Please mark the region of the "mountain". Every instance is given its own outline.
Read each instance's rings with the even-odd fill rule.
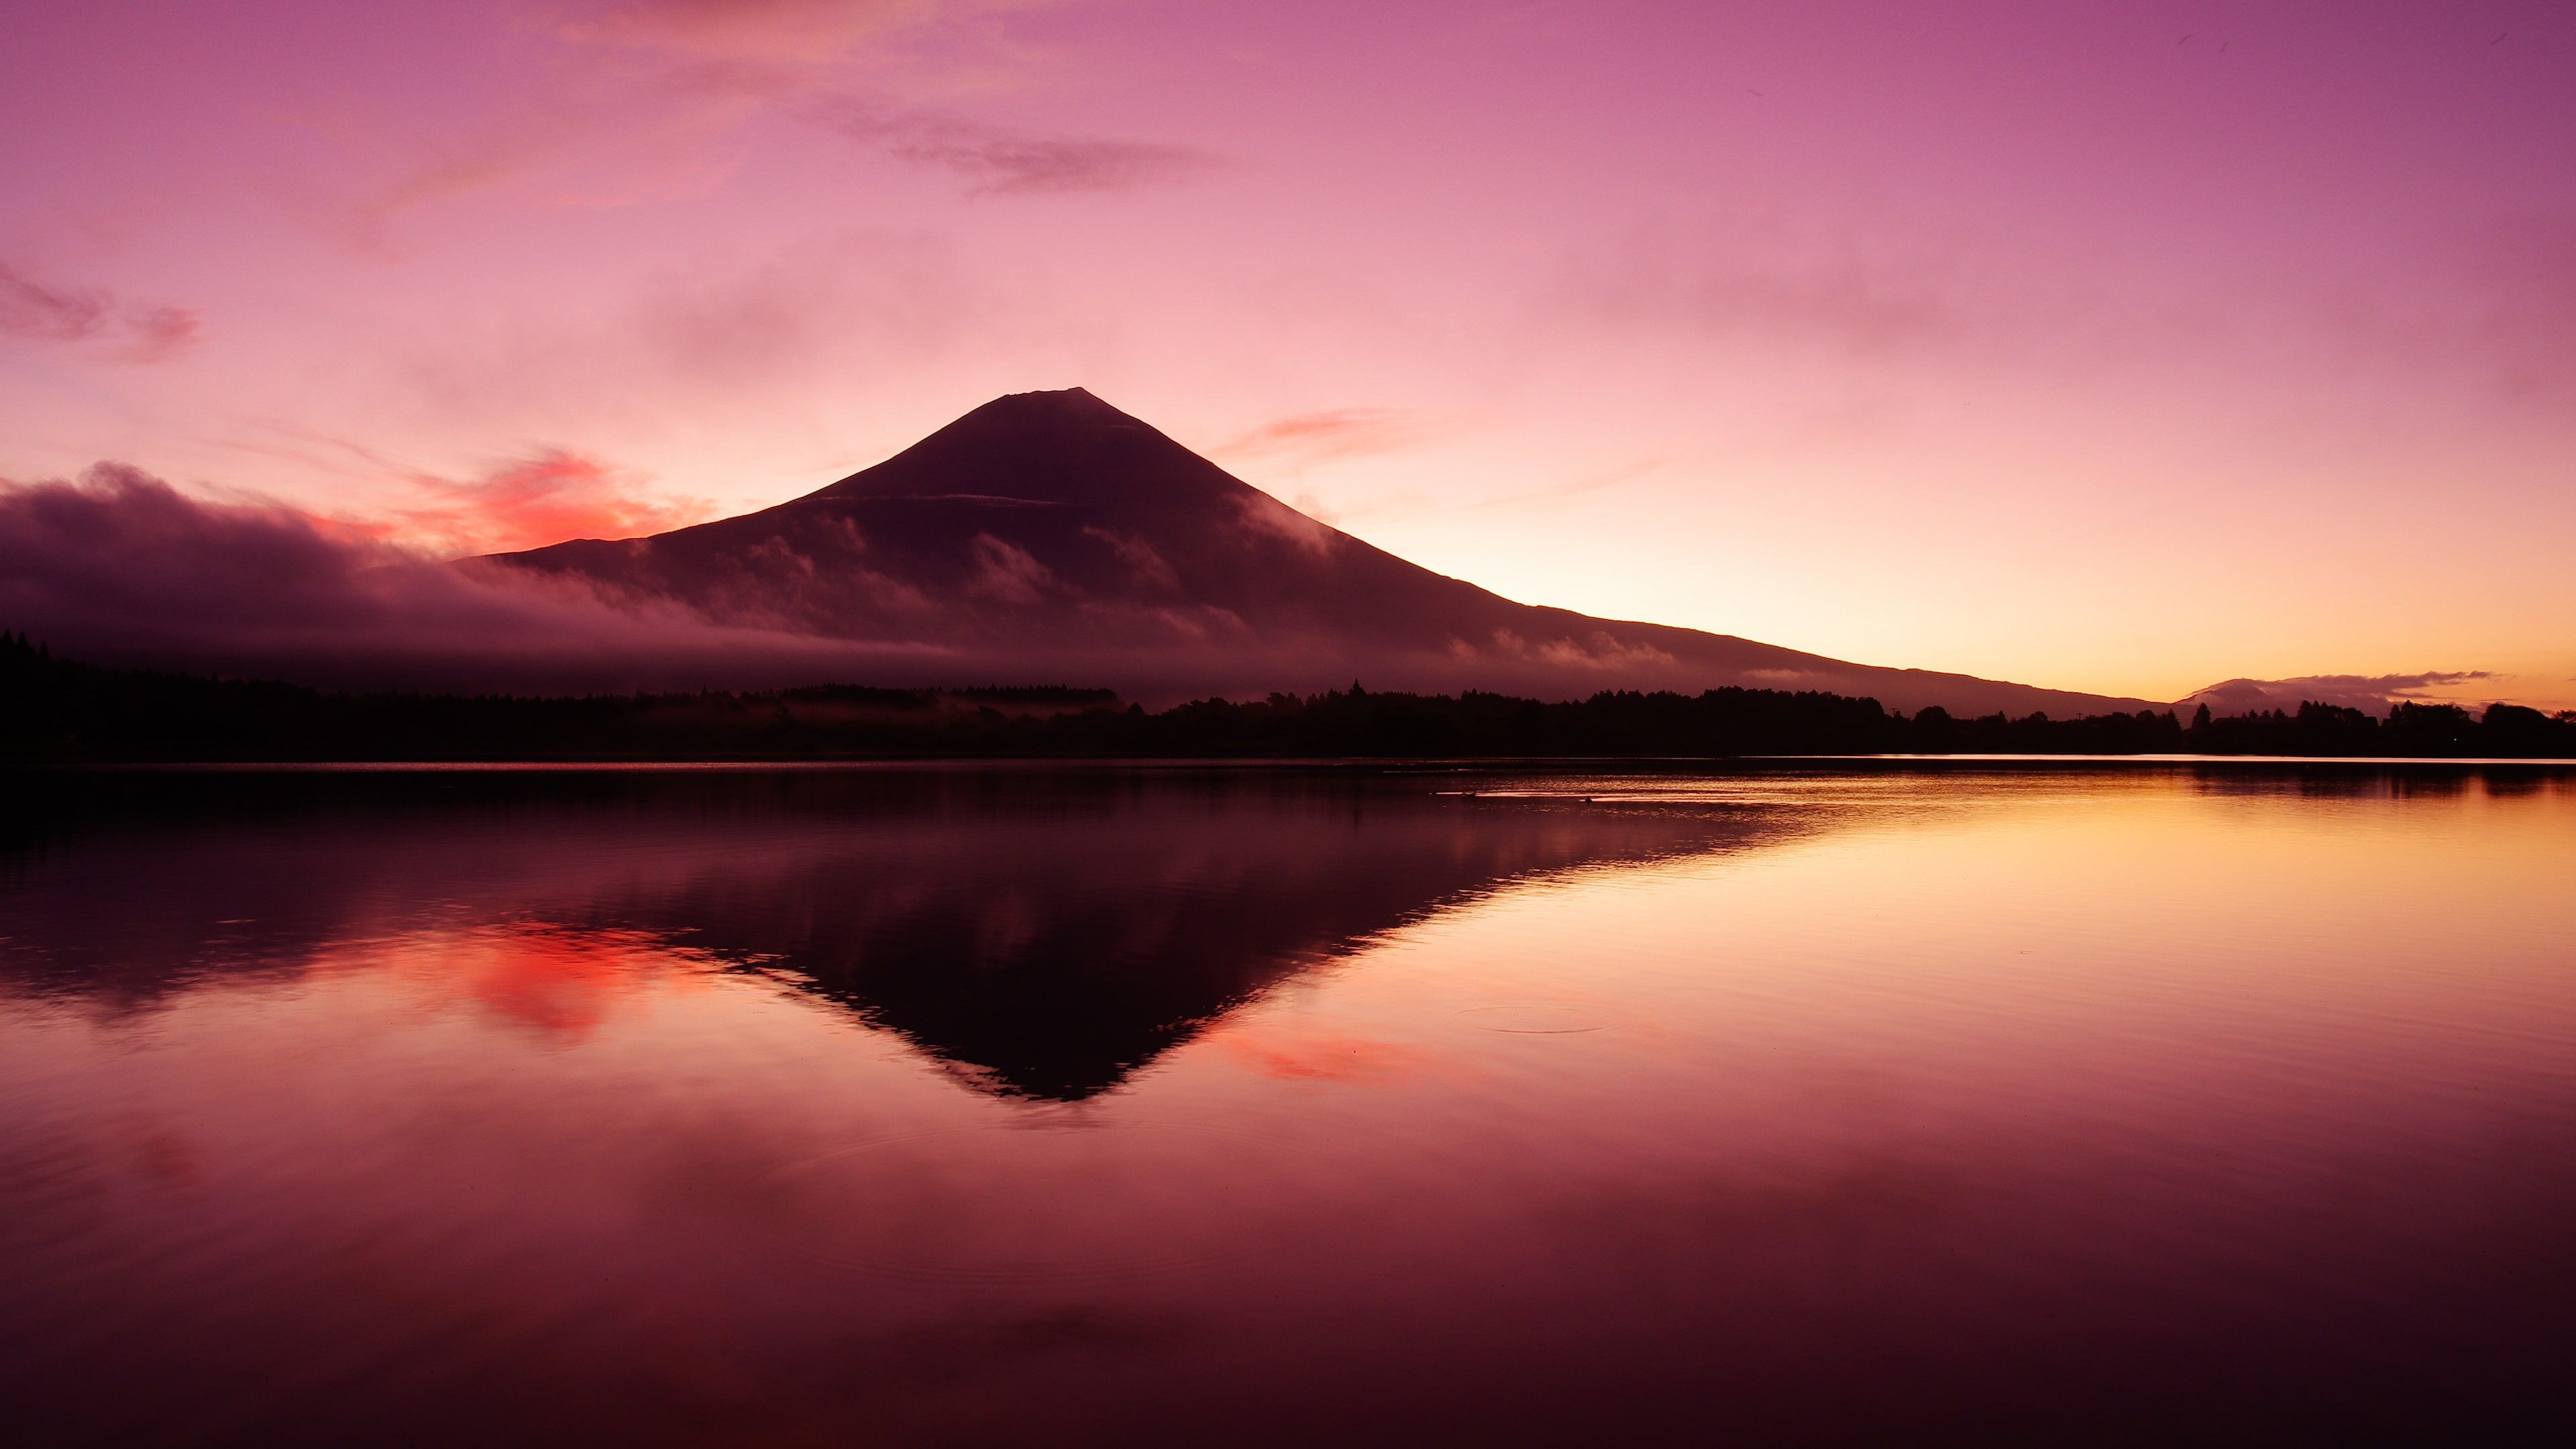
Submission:
[[[904,667],[952,681],[1039,678],[1108,685],[1147,700],[1348,685],[1449,692],[1476,688],[1564,699],[1611,688],[1699,690],[1728,684],[1873,696],[1892,708],[2069,715],[2145,707],[2145,703],[1933,672],[1860,665],[1729,636],[1518,603],[1410,563],[1292,509],[1081,388],[1009,395],[978,408],[891,459],[785,504],[724,520],[627,541],[579,540],[490,559],[515,569],[580,577],[638,601],[681,603],[715,621],[831,638],[928,647]]]
[[[2304,703],[2315,702],[2386,717],[2398,703],[2455,703],[2477,707],[2496,702],[2492,695],[2482,698],[2460,696],[2458,686],[2501,680],[2486,671],[2436,671],[2423,673],[2373,676],[2315,675],[2281,679],[2236,678],[2213,684],[2182,698],[2175,707],[2185,715],[2204,704],[2221,717],[2269,711],[2297,712]]]

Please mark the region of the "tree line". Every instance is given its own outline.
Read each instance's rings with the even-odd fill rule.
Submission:
[[[1906,716],[1865,697],[1729,687],[1699,693],[1607,691],[1579,701],[1549,702],[1474,691],[1452,696],[1347,689],[1246,701],[1204,699],[1150,712],[1105,690],[1055,686],[925,690],[830,686],[770,691],[538,696],[323,691],[283,683],[97,667],[60,658],[16,633],[0,633],[0,758],[19,762],[739,759],[995,757],[1507,758],[2011,753],[2576,758],[2576,710],[2550,715],[2526,707],[2399,703],[2386,718],[2323,703],[2235,716],[2148,710],[2073,718],[1956,717],[1936,706]]]

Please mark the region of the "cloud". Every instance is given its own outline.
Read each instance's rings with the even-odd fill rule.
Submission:
[[[781,63],[830,61],[841,57],[862,44],[942,19],[1024,5],[1035,0],[622,0],[564,20],[558,30],[566,39],[713,59]]]
[[[2473,273],[2479,280],[2482,300],[2467,327],[2467,340],[2491,369],[2499,387],[2512,400],[2558,408],[2576,407],[2576,217],[2522,218],[2497,228],[2473,250]]]
[[[1050,303],[1008,278],[973,277],[947,238],[910,234],[861,233],[807,237],[751,266],[672,269],[642,278],[629,301],[579,321],[553,322],[537,314],[511,315],[492,326],[424,340],[390,362],[390,384],[464,434],[539,439],[647,432],[665,420],[673,399],[686,401],[695,427],[769,433],[797,430],[822,438],[846,427],[850,395],[897,390],[975,337],[1047,316]]]
[[[986,533],[978,533],[970,545],[976,569],[966,585],[968,591],[1011,604],[1036,604],[1057,582],[1050,570],[1024,549]]]
[[[459,481],[415,473],[409,478],[437,500],[428,506],[398,510],[411,535],[438,539],[463,551],[494,552],[524,549],[576,538],[624,538],[665,531],[709,518],[713,505],[699,499],[656,500],[638,495],[631,479],[599,461],[554,447],[496,466],[477,479]]]
[[[1429,431],[1419,414],[1399,409],[1362,407],[1310,412],[1282,417],[1257,426],[1210,450],[1213,457],[1256,458],[1289,455],[1308,462],[1340,457],[1394,452],[1418,445]]]
[[[1179,588],[1178,575],[1160,552],[1144,537],[1095,526],[1084,526],[1082,533],[1107,545],[1136,582],[1147,587],[1170,590]]]
[[[737,275],[711,275],[702,270],[661,277],[647,289],[630,317],[603,342],[612,350],[640,347],[671,373],[694,383],[748,387],[767,398],[780,384],[807,381],[826,359],[861,352],[918,358],[953,345],[966,319],[999,306],[970,277],[953,242],[938,236],[867,232],[807,238]]]
[[[1234,499],[1239,522],[1245,528],[1273,536],[1315,554],[1328,556],[1344,536],[1331,526],[1286,505],[1264,493],[1254,491]]]
[[[2304,290],[2292,321],[2335,369],[2365,363],[2419,391],[2427,381],[2443,377],[2512,408],[2564,416],[2576,412],[2576,213],[2512,215],[2429,237],[2417,265],[2364,285],[2349,284]]]
[[[1040,135],[953,116],[887,109],[845,97],[796,107],[797,113],[814,123],[910,163],[947,170],[974,181],[976,194],[1016,195],[1127,190],[1180,180],[1218,164],[1215,155],[1192,148],[1155,142]]]
[[[1632,670],[1643,667],[1670,667],[1679,663],[1673,654],[1649,644],[1627,644],[1598,629],[1579,639],[1569,636],[1535,642],[1506,628],[1493,631],[1489,646],[1483,650],[1464,640],[1452,640],[1452,653],[1463,660],[1481,657],[1533,661],[1560,668],[1607,671]]]
[[[559,47],[560,83],[516,94],[477,123],[429,136],[356,127],[336,116],[312,124],[356,152],[376,179],[344,194],[302,198],[294,204],[310,224],[343,245],[367,254],[388,248],[392,223],[407,211],[515,186],[543,205],[591,207],[696,191],[727,176],[738,158],[730,141],[743,125],[803,100],[845,91],[867,46],[945,20],[1043,0],[626,0],[556,8],[540,22]],[[1114,169],[1117,157],[1106,153],[1062,158],[1062,165]],[[1046,170],[1046,157],[1031,155],[1018,168],[1033,175]]]
[[[66,288],[41,284],[6,264],[0,264],[0,336],[33,342],[69,344],[100,343],[114,360],[142,363],[158,362],[180,354],[196,341],[202,328],[198,315],[189,309],[163,304],[120,304],[112,294],[98,288]]]
[[[2275,680],[2233,679],[2201,689],[2177,702],[2185,710],[2205,703],[2217,714],[2240,714],[2266,710],[2293,710],[2308,701],[2384,714],[2393,705],[2401,701],[2444,698],[2439,691],[2498,677],[2485,670],[2457,670],[2371,676],[2345,675],[2307,676]]]
[[[520,550],[580,538],[626,538],[683,527],[711,517],[714,505],[701,498],[657,498],[645,492],[640,475],[562,447],[541,447],[519,458],[494,463],[476,478],[455,479],[401,462],[346,437],[272,423],[260,441],[233,441],[227,445],[256,456],[283,459],[357,483],[373,494],[389,486],[412,489],[416,502],[383,504],[371,515],[332,514],[327,525],[340,533],[450,554],[477,554]],[[208,489],[225,502],[274,507],[273,500],[252,491]]]
[[[1844,352],[1878,356],[1953,342],[1972,328],[1972,311],[1956,297],[1941,270],[1926,263],[1868,257],[1854,248],[1719,229],[1696,233],[1664,225],[1641,228],[1615,245],[1574,256],[1557,284],[1563,301],[1597,319],[1627,327],[1675,328],[1724,338],[1821,343]]]
[[[193,310],[166,305],[131,310],[125,317],[125,337],[118,354],[122,361],[157,362],[176,355],[194,344],[201,334],[202,324],[199,315]]]
[[[790,93],[805,84],[736,67],[702,65],[693,69],[619,67],[585,75],[576,65],[573,79],[560,86],[513,95],[478,118],[422,135],[410,128],[375,128],[334,117],[311,123],[347,152],[356,176],[349,185],[289,186],[282,197],[292,212],[327,238],[362,255],[394,251],[395,223],[414,212],[515,188],[526,205],[593,209],[694,193],[727,175],[733,161],[723,143],[742,123],[767,111],[781,88]]]
[[[480,124],[446,136],[368,135],[334,123],[340,140],[357,144],[380,179],[345,194],[301,199],[296,209],[323,234],[362,254],[386,250],[394,221],[413,209],[513,187],[541,205],[597,207],[695,192],[720,182],[738,164],[740,128],[769,116],[790,115],[870,145],[898,159],[967,176],[982,196],[1122,190],[1172,180],[1214,164],[1212,155],[1187,147],[1138,141],[1048,135],[852,98],[849,88],[861,73],[919,72],[912,59],[885,49],[894,38],[946,21],[1047,0],[630,0],[553,16],[566,83],[518,96]],[[992,43],[967,34],[967,49]]]
[[[473,136],[449,138],[434,147],[405,146],[403,155],[375,158],[386,178],[353,196],[290,200],[291,207],[326,237],[356,252],[385,252],[389,228],[396,218],[409,211],[495,189],[568,163],[601,129],[586,118],[547,115],[517,118]]]
[[[1493,497],[1457,506],[1460,511],[1511,507],[1536,503],[1550,503],[1612,488],[1660,469],[1669,459],[1654,457],[1554,487]]]
[[[44,287],[0,263],[0,334],[31,340],[61,342],[82,341],[94,335],[106,324],[110,304],[105,294],[94,290],[72,291]]]
[[[76,482],[0,483],[0,619],[70,655],[103,662],[281,676],[322,684],[451,688],[614,689],[821,682],[869,676],[929,679],[947,673],[946,652],[935,647],[823,639],[711,622],[678,606],[612,599],[584,584],[477,563],[447,564],[282,505],[197,500],[132,467],[101,463]]]
[[[871,596],[895,618],[883,627],[828,636],[775,604],[774,588],[697,611],[655,594],[648,578],[630,586],[477,559],[447,563],[284,505],[194,498],[133,467],[101,463],[76,480],[0,485],[0,625],[49,644],[57,654],[101,664],[281,679],[326,687],[563,692],[772,687],[828,683],[922,686],[1014,679],[1105,683],[1157,704],[1219,689],[1320,688],[1357,668],[1394,670],[1393,660],[1314,639],[1260,640],[1222,609],[1067,600],[1066,584],[1026,549],[986,534],[973,541],[969,609],[943,590],[943,609],[876,595],[909,587],[856,570],[815,579],[816,562],[777,539],[737,560],[765,582]],[[997,610],[1011,618],[986,631],[977,616]]]

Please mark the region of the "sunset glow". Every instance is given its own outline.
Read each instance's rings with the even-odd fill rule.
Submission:
[[[0,92],[0,479],[31,484],[117,463],[215,501],[273,500],[343,535],[448,556],[654,532],[811,493],[1001,393],[1082,385],[1269,492],[1403,557],[1523,601],[1738,635],[1843,658],[2163,701],[2230,677],[2439,675],[2427,695],[2576,706],[2576,12],[2561,4],[1984,3],[1191,5],[1161,0],[473,0],[405,5],[108,3],[13,10]]]
[[[26,0],[0,44],[0,1431],[46,1444],[1478,1446],[2576,1442],[2576,961],[2576,6],[2565,0],[236,0]]]

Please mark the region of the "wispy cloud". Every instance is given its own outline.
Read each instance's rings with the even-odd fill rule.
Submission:
[[[979,195],[1006,195],[1127,190],[1185,179],[1220,164],[1216,155],[1194,148],[1157,142],[1038,134],[949,115],[889,109],[845,97],[803,104],[796,113],[817,124],[909,163],[947,170],[972,180]]]
[[[1310,462],[1339,457],[1395,452],[1420,444],[1432,430],[1419,414],[1406,410],[1364,407],[1309,412],[1282,417],[1256,426],[1210,450],[1214,456],[1245,459],[1287,456]]]
[[[1662,467],[1668,460],[1657,456],[1599,474],[1549,488],[1499,496],[1460,505],[1460,511],[1549,503],[1605,490],[1651,473]]]
[[[2481,303],[2467,329],[2469,343],[2493,371],[2500,389],[2513,400],[2558,408],[2576,407],[2576,215],[2522,219],[2495,228],[2472,253],[2473,273],[2481,280]]]
[[[1138,583],[1150,588],[1175,589],[1180,585],[1176,572],[1151,542],[1142,536],[1094,526],[1086,526],[1082,531],[1084,535],[1106,544]]]
[[[427,135],[377,129],[336,117],[307,120],[314,130],[347,155],[359,180],[350,186],[282,185],[278,196],[291,212],[329,238],[364,255],[394,250],[395,223],[411,213],[516,189],[543,206],[593,207],[685,193],[725,174],[720,141],[739,125],[774,103],[753,79],[682,79],[666,69],[653,74],[587,77],[583,83],[513,99],[482,116]]]
[[[1603,321],[1762,341],[1816,341],[1853,354],[1884,355],[1945,343],[1992,319],[1972,317],[1939,268],[1919,259],[1902,261],[1868,254],[1856,247],[1747,233],[1720,226],[1702,230],[1660,225],[1642,228],[1612,245],[1572,257],[1558,284],[1564,302]]]
[[[723,60],[796,63],[836,60],[862,44],[942,19],[1034,4],[1040,0],[621,0],[587,7],[562,19],[557,29],[568,39]]]
[[[2302,294],[2294,322],[2321,345],[2338,369],[2360,362],[2394,369],[2418,385],[2445,372],[2515,408],[2563,414],[2576,409],[2576,214],[2556,213],[2490,219],[2427,237],[2414,270],[2365,287],[2349,283]]]
[[[893,387],[986,327],[1052,315],[1050,302],[1012,278],[972,276],[951,242],[936,235],[862,233],[809,236],[743,267],[699,266],[640,278],[629,301],[574,323],[533,315],[425,341],[391,361],[390,376],[413,400],[473,435],[579,443],[632,428],[651,399],[686,398],[699,427],[778,428],[786,418],[821,435],[846,427],[847,392]]]
[[[202,322],[193,310],[164,304],[125,303],[103,289],[65,287],[41,283],[5,264],[0,264],[0,336],[37,343],[98,344],[104,356],[121,361],[145,363],[164,361],[188,349],[200,336]]]
[[[110,304],[105,294],[94,290],[71,290],[43,286],[0,264],[0,333],[27,340],[67,342],[84,340],[96,334],[107,322]]]
[[[1183,145],[1030,131],[867,97],[852,89],[906,69],[916,34],[959,18],[1048,0],[632,0],[553,13],[548,33],[561,44],[566,84],[516,99],[481,121],[435,137],[372,133],[338,119],[313,122],[381,177],[350,195],[290,198],[290,204],[320,230],[361,253],[386,250],[392,221],[409,211],[510,188],[524,189],[550,205],[595,207],[684,192],[720,181],[734,162],[726,144],[746,124],[781,114],[823,127],[902,161],[964,175],[978,196],[1117,191],[1176,180],[1218,164],[1213,154]]]
[[[1024,549],[987,533],[978,533],[969,548],[976,568],[966,583],[967,592],[1015,604],[1035,604],[1058,584],[1051,570]]]

